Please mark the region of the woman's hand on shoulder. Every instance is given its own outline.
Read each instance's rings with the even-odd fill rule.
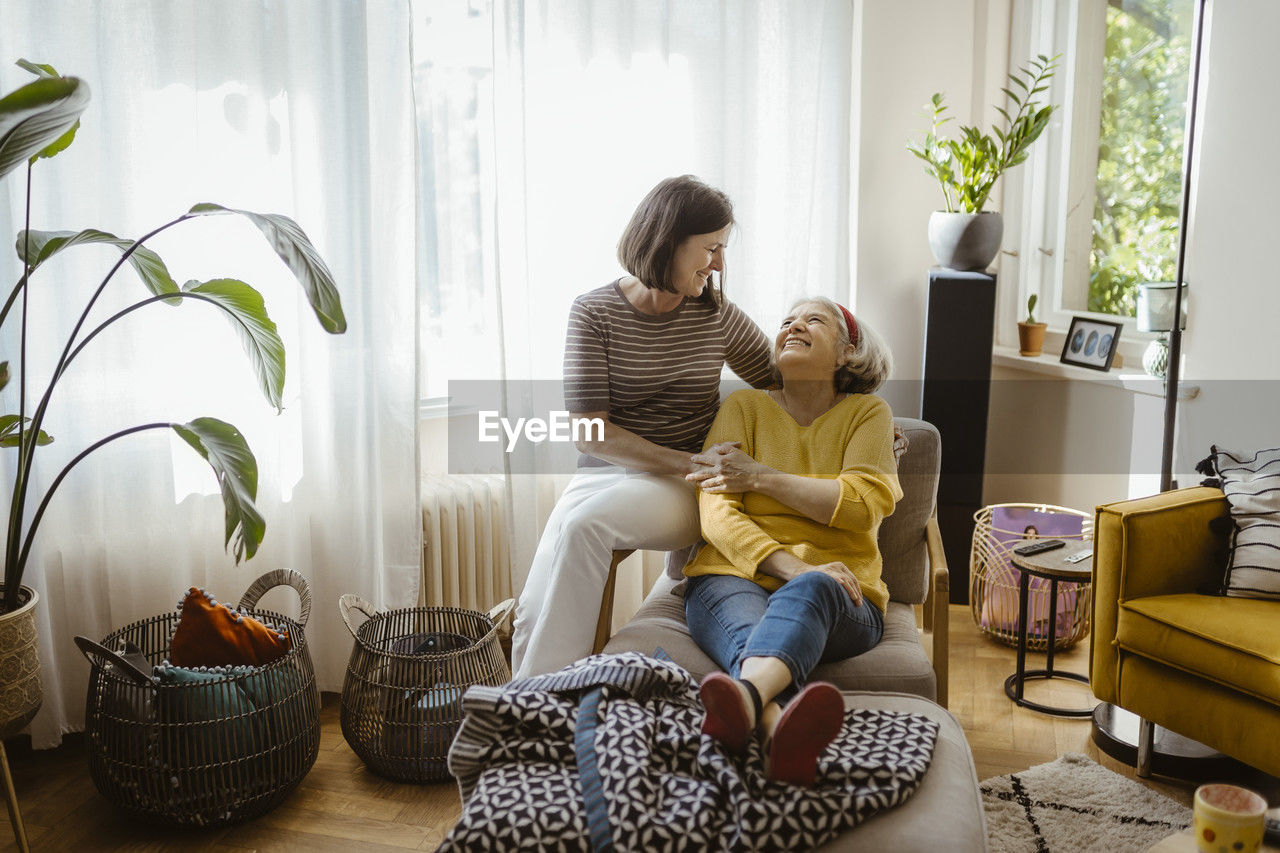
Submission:
[[[895,422],[893,426],[893,451],[895,462],[898,462],[909,447],[909,441],[905,433],[899,425]]]
[[[690,458],[696,469],[684,477],[704,491],[713,493],[758,491],[758,480],[761,474],[772,470],[741,450],[741,444],[735,441],[716,444]]]

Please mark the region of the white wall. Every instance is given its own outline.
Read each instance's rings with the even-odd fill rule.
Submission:
[[[940,188],[905,147],[908,141],[920,139],[929,125],[923,107],[934,92],[944,91],[955,124],[991,121],[993,104],[1007,69],[1009,1],[1005,0],[868,0],[857,4],[854,39],[855,87],[852,134],[854,163],[852,195],[855,214],[852,239],[854,264],[852,308],[878,329],[891,344],[896,359],[895,380],[884,393],[897,415],[918,417],[919,399],[928,270],[933,263],[926,236],[929,213],[941,206]]]
[[[1208,453],[1210,442],[1238,450],[1280,446],[1280,281],[1276,260],[1280,196],[1280,177],[1272,161],[1280,131],[1280,112],[1275,95],[1280,79],[1273,52],[1274,35],[1280,31],[1280,4],[1270,0],[1212,0],[1207,29],[1208,65],[1202,72],[1194,209],[1186,268],[1192,297],[1184,339],[1185,375],[1201,384],[1201,395],[1180,409],[1177,470],[1185,471]]]

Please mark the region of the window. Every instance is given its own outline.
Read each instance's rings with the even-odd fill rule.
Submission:
[[[1042,317],[1055,329],[1064,329],[1074,313],[1122,319],[1130,333],[1124,341],[1137,344],[1132,320],[1138,283],[1173,279],[1175,273],[1193,0],[1060,0],[1042,4],[1016,4],[1012,25],[1010,65],[1018,65],[1037,53],[1062,55],[1049,95],[1062,109],[1025,165],[1005,178],[1006,229],[1018,236],[1006,242],[1002,268],[1002,330],[1009,328],[1031,293],[1039,294]]]
[[[1087,310],[1093,312],[1134,317],[1137,284],[1149,281],[1172,281],[1175,275],[1177,234],[1182,187],[1182,157],[1190,54],[1191,0],[1112,0],[1107,9],[1105,52]]]
[[[431,400],[445,397],[448,379],[479,379],[499,376],[499,352],[494,342],[497,325],[493,214],[488,205],[493,195],[493,72],[492,9],[488,0],[451,0],[415,5],[414,38],[418,157],[420,173],[418,262],[420,271],[420,394]]]

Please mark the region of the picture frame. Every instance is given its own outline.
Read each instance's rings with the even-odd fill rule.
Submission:
[[[1108,371],[1113,363],[1122,329],[1122,323],[1092,319],[1087,317],[1074,316],[1066,335],[1060,359],[1061,363],[1102,371]]]

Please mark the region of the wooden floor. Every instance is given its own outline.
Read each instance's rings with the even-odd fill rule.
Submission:
[[[82,737],[71,737],[57,750],[31,752],[17,738],[9,746],[11,763],[32,847],[42,851],[136,850],[276,851],[291,850],[324,851],[434,849],[456,820],[460,807],[455,784],[416,786],[389,782],[369,773],[343,740],[339,725],[337,696],[325,694],[319,760],[296,793],[271,813],[244,825],[211,830],[179,831],[148,827],[119,813],[97,794],[88,776]],[[1078,751],[1133,779],[1133,771],[1099,752],[1091,742],[1089,721],[1050,717],[1014,706],[1004,695],[1002,684],[1015,667],[1014,650],[988,640],[975,628],[967,606],[951,606],[951,709],[963,726],[974,754],[980,780],[1020,770]],[[1085,684],[1063,681],[1054,683],[1030,683],[1027,697],[1051,704],[1085,707],[1094,703]],[[1087,672],[1088,641],[1056,658],[1062,669]],[[1192,787],[1138,780],[1189,805]],[[17,849],[0,824],[0,851]],[[1029,666],[1040,666],[1041,655],[1032,655]]]

